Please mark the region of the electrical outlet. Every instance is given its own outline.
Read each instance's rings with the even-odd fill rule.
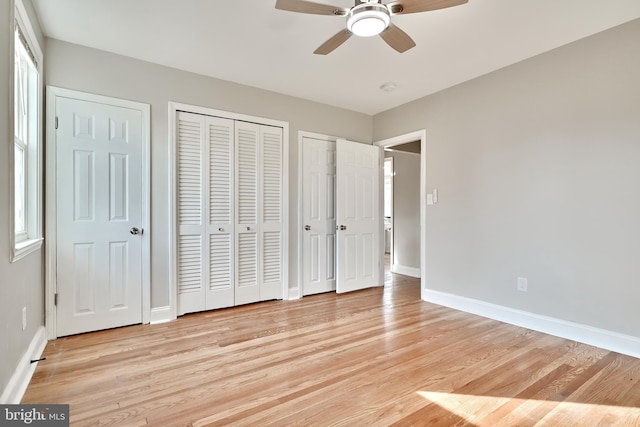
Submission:
[[[23,331],[26,330],[27,324],[27,307],[23,307],[22,312],[22,329]]]
[[[528,291],[528,287],[527,278],[519,277],[517,279],[517,290],[522,292],[526,292]]]

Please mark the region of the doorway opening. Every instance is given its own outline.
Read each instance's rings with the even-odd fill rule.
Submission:
[[[425,220],[426,194],[425,186],[426,176],[426,157],[425,153],[426,131],[422,130],[375,142],[375,144],[383,148],[385,155],[383,178],[384,215],[385,259],[385,276],[394,273],[420,278],[422,299],[424,299],[425,281]]]
[[[393,258],[393,214],[394,200],[393,196],[394,180],[395,171],[394,166],[394,160],[393,156],[387,157],[385,152],[383,171],[383,195],[384,205],[383,209],[384,225],[384,255],[385,277],[387,270],[391,270],[391,261]]]

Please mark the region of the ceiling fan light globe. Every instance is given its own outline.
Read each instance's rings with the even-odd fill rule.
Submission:
[[[384,5],[377,3],[363,3],[353,8],[347,15],[347,29],[356,36],[365,37],[375,36],[386,30],[390,23],[390,15],[388,9]]]

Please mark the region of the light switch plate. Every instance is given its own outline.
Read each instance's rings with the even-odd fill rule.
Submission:
[[[518,276],[517,283],[517,290],[522,292],[526,292],[528,291],[528,287],[527,278],[519,277]]]

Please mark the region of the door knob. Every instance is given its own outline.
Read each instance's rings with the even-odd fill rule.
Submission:
[[[309,225],[305,225],[304,228],[306,231],[310,231],[311,230],[311,226]]]
[[[347,227],[344,225],[340,225],[340,230],[345,231],[343,230],[347,230]]]
[[[143,229],[140,229],[136,227],[132,227],[130,230],[130,233],[133,235],[139,235],[143,234]]]

